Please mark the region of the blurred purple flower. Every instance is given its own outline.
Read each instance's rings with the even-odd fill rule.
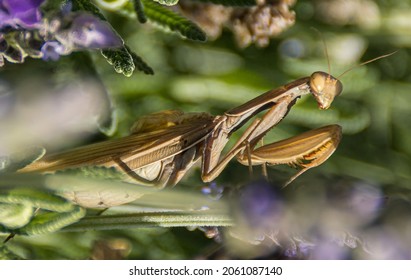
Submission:
[[[324,240],[320,242],[318,242],[318,244],[314,247],[313,247],[310,253],[310,259],[323,260],[336,260],[349,259],[350,257],[350,251],[348,247],[339,245],[335,242]]]
[[[28,28],[35,28],[42,19],[41,14],[39,8],[44,1],[45,0],[0,0],[0,29],[6,27],[11,27],[15,28],[19,27]]]
[[[295,258],[301,259],[305,259],[309,258],[310,255],[316,245],[312,243],[305,240],[300,240],[290,239],[289,243],[286,247],[285,245],[284,255],[288,258],[297,259]]]
[[[356,215],[357,219],[361,219],[364,223],[376,217],[382,209],[385,199],[380,189],[368,184],[362,183],[358,183],[352,189],[348,200],[348,204],[350,211]]]
[[[311,243],[307,242],[300,242],[298,245],[298,252],[301,258],[308,258],[312,250],[315,245]]]
[[[98,49],[111,48],[115,48],[124,45],[122,40],[107,22],[100,19],[90,14],[85,13],[81,13],[76,15],[69,30],[69,35],[68,33],[69,41],[77,48]]]
[[[45,42],[41,48],[42,58],[43,60],[50,61],[57,61],[60,57],[60,56],[65,54],[65,50],[64,46],[60,43],[56,41],[47,41],[49,42]]]
[[[249,184],[243,189],[240,197],[237,203],[237,213],[235,213],[239,218],[240,223],[244,226],[248,228],[247,231],[253,231],[255,237],[262,236],[273,236],[274,239],[280,227],[285,211],[285,203],[278,189],[271,185],[266,180],[259,180],[261,181],[256,181]]]
[[[207,195],[210,199],[217,200],[219,200],[223,195],[224,190],[224,186],[217,185],[215,182],[213,182],[206,186],[203,186],[201,190],[203,194]]]
[[[365,248],[366,254],[363,253],[362,258],[366,259],[389,260],[411,260],[411,241],[409,231],[409,223],[403,222],[401,229],[388,225],[376,226],[368,229],[364,232]],[[395,218],[400,218],[400,214],[399,216]]]

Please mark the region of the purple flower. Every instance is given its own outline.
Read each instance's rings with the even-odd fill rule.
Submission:
[[[384,205],[385,200],[381,190],[371,185],[363,183],[357,183],[351,191],[350,196],[348,201],[348,205],[351,212],[355,213],[357,219],[360,219],[364,222],[371,220],[377,216],[382,209]]]
[[[81,13],[76,15],[73,21],[69,31],[68,38],[71,43],[77,48],[99,49],[110,48],[114,48],[119,47],[123,45],[123,41],[111,27],[106,21],[101,20],[94,16],[89,14]]]
[[[405,222],[403,224],[403,229],[399,229],[388,225],[376,226],[367,230],[364,234],[365,244],[365,248],[368,254],[364,254],[360,257],[367,259],[375,259],[394,260],[411,259],[411,244],[409,230],[409,223]]]
[[[285,213],[285,204],[278,188],[269,184],[267,181],[261,180],[250,183],[242,189],[241,195],[236,202],[234,210],[236,219],[237,227],[233,228],[232,235],[249,242],[255,242],[260,243],[267,237],[274,243],[278,243],[277,238],[278,233],[281,228]]]
[[[262,180],[251,183],[243,189],[238,205],[242,215],[250,226],[261,228],[272,228],[279,220],[282,216],[284,211],[284,201],[277,188],[272,186],[267,182]]]
[[[285,246],[284,255],[285,257],[294,259],[298,258],[299,259],[305,259],[309,258],[310,255],[316,245],[313,243],[309,242],[305,240],[293,240],[291,239],[288,245]]]
[[[56,41],[47,41],[49,42],[45,42],[41,48],[42,58],[43,60],[50,61],[48,60],[57,61],[60,57],[60,56],[65,54],[65,49],[63,45]]]
[[[317,246],[313,247],[311,252],[310,253],[310,259],[323,260],[336,260],[349,259],[350,257],[350,252],[348,247],[339,245],[337,243],[330,241],[324,240],[320,242],[318,242]]]
[[[201,190],[203,194],[207,195],[210,199],[217,200],[219,200],[222,196],[224,191],[224,187],[222,186],[217,185],[215,182],[213,182],[208,185],[203,187],[202,188]]]
[[[0,0],[0,28],[7,27],[11,27],[15,28],[19,27],[28,28],[35,28],[42,19],[41,14],[39,8],[44,1],[45,0]]]

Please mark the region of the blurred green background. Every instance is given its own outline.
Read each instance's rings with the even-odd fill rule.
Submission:
[[[142,25],[135,20],[115,13],[106,13],[110,22],[131,48],[139,54],[155,71],[154,76],[137,72],[129,78],[116,73],[98,53],[90,53],[102,82],[107,89],[117,116],[118,127],[114,137],[126,135],[132,124],[139,116],[166,109],[178,109],[188,112],[207,112],[216,115],[241,104],[266,91],[317,71],[328,71],[328,63],[322,38],[326,41],[331,74],[337,77],[346,70],[364,61],[396,51],[394,55],[354,69],[341,77],[344,89],[328,111],[319,111],[313,98],[309,96],[298,101],[289,114],[263,141],[268,143],[328,124],[340,124],[343,128],[343,138],[336,152],[324,164],[305,173],[284,191],[289,195],[314,195],[328,187],[356,182],[362,182],[380,188],[388,200],[386,208],[391,209],[385,217],[409,242],[411,186],[411,56],[411,1],[327,0],[306,1],[298,0],[290,9],[296,13],[295,24],[270,40],[267,47],[251,46],[240,48],[232,31],[224,27],[219,38],[202,43],[185,40],[174,34],[162,32],[149,23]],[[147,229],[77,233],[61,233],[32,237],[18,237],[7,246],[27,258],[45,259],[98,258],[96,251],[116,242],[119,248],[125,248],[123,257],[138,259],[165,259],[255,257],[239,255],[226,249],[224,244],[206,237],[201,230],[175,229]],[[0,71],[0,78],[12,86],[30,83],[38,79],[48,82],[50,78],[67,83],[78,78],[77,66],[83,62],[84,54],[79,53],[52,63],[30,60],[21,65],[6,64]],[[235,189],[249,181],[247,168],[233,161],[216,180],[216,184]],[[286,167],[269,167],[269,178],[276,182],[283,182],[296,171]],[[187,174],[177,188],[203,186],[198,168]],[[52,148],[55,150],[106,138],[96,133],[71,143],[63,143]],[[36,92],[25,92],[31,101],[36,99]],[[277,257],[275,253],[266,257]],[[255,168],[255,174],[261,171]]]

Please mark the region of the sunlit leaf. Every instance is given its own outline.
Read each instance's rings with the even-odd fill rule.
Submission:
[[[178,0],[151,0],[157,2],[160,4],[170,6],[176,5],[178,2]]]
[[[103,50],[101,51],[102,55],[106,58],[107,62],[112,65],[117,73],[121,73],[125,75],[126,77],[130,77],[133,73],[135,69],[135,64],[134,66],[133,58],[126,48],[124,46],[123,48],[115,49],[109,49]]]
[[[141,0],[145,8],[145,12],[150,21],[151,21],[166,29],[176,32],[188,39],[205,42],[207,38],[205,33],[195,24],[189,20],[156,3],[151,0]]]
[[[147,20],[147,18],[144,12],[144,7],[140,0],[133,0],[133,3],[134,9],[136,13],[137,19],[138,19],[140,23],[145,23]]]

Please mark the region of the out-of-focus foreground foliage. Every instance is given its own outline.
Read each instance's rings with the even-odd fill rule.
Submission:
[[[139,54],[133,61],[144,69],[126,76],[118,73],[96,51],[77,51],[56,61],[44,61],[27,58],[23,64],[6,63],[0,70],[0,155],[33,144],[45,146],[51,152],[99,140],[127,135],[134,120],[145,114],[167,109],[178,109],[189,112],[207,112],[216,115],[245,102],[266,91],[317,71],[329,71],[322,38],[326,43],[331,72],[335,77],[361,62],[396,51],[394,55],[354,69],[341,77],[344,89],[328,111],[319,111],[312,97],[299,99],[285,119],[264,138],[264,143],[270,143],[326,124],[340,124],[343,128],[343,138],[336,152],[322,165],[305,173],[281,192],[285,220],[267,232],[265,227],[250,240],[227,229],[147,228],[109,231],[63,232],[33,236],[17,236],[1,248],[3,256],[17,256],[30,259],[78,259],[97,258],[166,259],[202,258],[303,258],[406,259],[411,258],[411,106],[411,1],[357,0],[272,1],[277,7],[271,10],[258,1],[258,7],[249,8],[247,1],[158,1],[171,7],[151,8],[158,4],[150,0],[136,1],[99,1],[95,3],[131,51]],[[214,183],[225,188],[225,195],[229,196],[250,182],[248,169],[233,160]],[[198,169],[194,168],[175,189],[198,189],[203,186]],[[269,167],[269,177],[276,185],[286,181],[295,171],[287,167]],[[180,22],[190,19],[198,31],[194,36],[183,32],[188,25]],[[137,17],[131,3],[144,5],[144,13]],[[160,16],[171,12],[182,17],[167,24],[171,17]],[[263,218],[274,222],[279,218],[274,215]],[[154,75],[144,75],[146,69],[154,69]],[[202,29],[209,39],[203,42]],[[261,169],[256,166],[254,173],[259,174]],[[233,206],[233,211],[242,212]]]

